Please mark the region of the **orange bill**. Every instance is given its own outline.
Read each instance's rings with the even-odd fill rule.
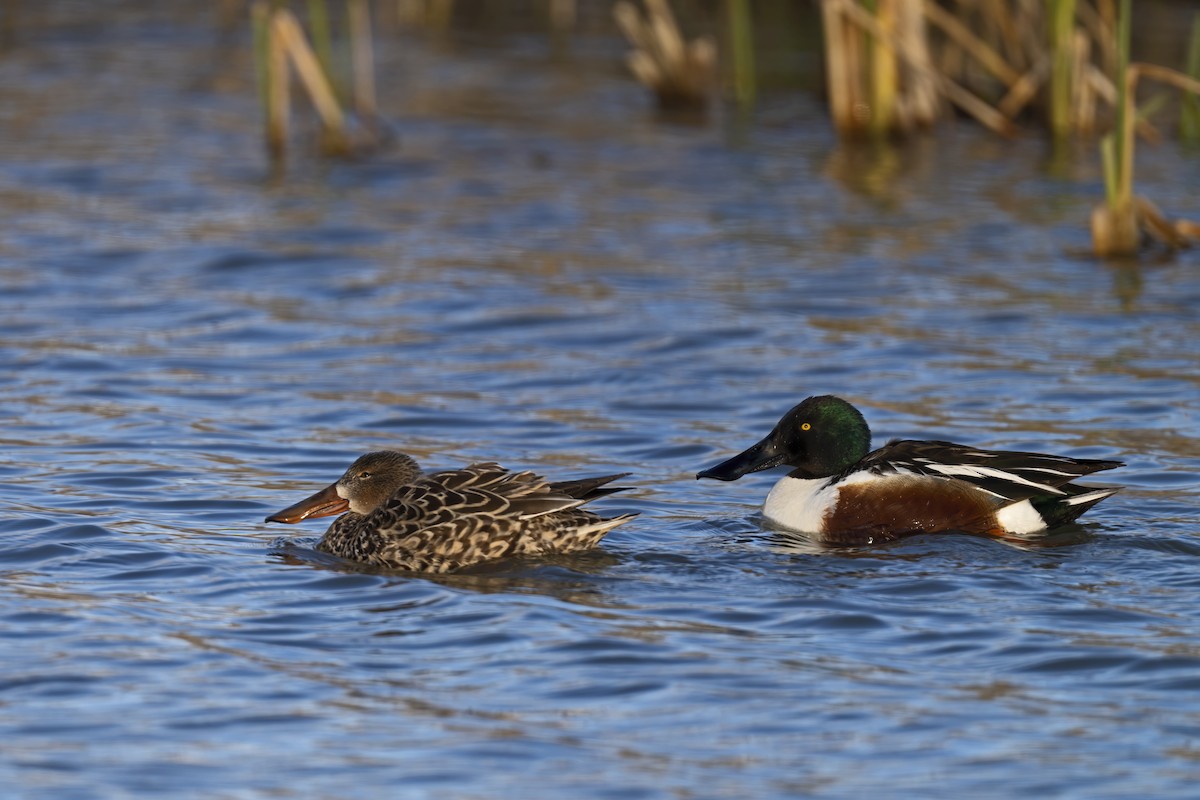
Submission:
[[[349,502],[337,494],[336,483],[293,505],[267,517],[265,522],[296,523],[309,518],[320,517],[343,513],[349,508]]]

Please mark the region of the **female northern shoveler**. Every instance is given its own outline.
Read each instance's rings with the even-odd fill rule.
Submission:
[[[396,451],[372,452],[359,457],[333,485],[265,519],[269,522],[294,523],[309,518],[346,512],[332,523],[316,549],[347,559],[389,568],[439,573],[506,556],[550,554],[583,550],[595,547],[608,531],[632,518],[633,514],[606,519],[579,507],[592,499],[623,490],[605,486],[626,474],[552,483],[531,472],[512,472],[494,463],[478,463],[459,469],[423,474],[412,457]]]
[[[1074,520],[1092,506],[1116,492],[1118,488],[1077,486],[1070,481],[1084,475],[1121,466],[1123,462],[1073,458],[1025,452],[983,450],[941,441],[895,440],[869,454],[870,430],[861,413],[847,402],[834,396],[810,397],[786,413],[767,437],[740,454],[699,473],[697,477],[733,481],[745,474],[785,464],[795,468],[772,488],[763,506],[765,518],[778,526],[815,535],[823,543],[853,545],[887,541],[907,535],[955,531],[996,536],[1032,534]]]

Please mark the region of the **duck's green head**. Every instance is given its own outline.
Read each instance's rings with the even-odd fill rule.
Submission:
[[[765,438],[740,454],[697,474],[697,478],[711,478],[728,481],[735,480],[745,474],[783,465],[794,467],[794,476],[802,478],[817,478],[835,475],[862,459],[870,449],[870,430],[862,414],[851,404],[835,396],[825,395],[808,398],[787,412]]]

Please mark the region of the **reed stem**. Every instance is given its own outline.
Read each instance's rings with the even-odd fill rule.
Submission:
[[[627,63],[638,80],[655,92],[661,109],[703,111],[707,105],[715,73],[716,47],[710,37],[700,37],[689,42],[685,40],[666,0],[645,0],[644,16],[631,2],[620,0],[613,8],[614,19],[634,49],[627,55]]]
[[[1182,140],[1192,145],[1200,144],[1200,99],[1194,94],[1189,93],[1183,96],[1180,121],[1180,134]],[[1200,80],[1200,11],[1193,18],[1185,70],[1186,74],[1193,79]]]
[[[844,135],[852,128],[853,118],[850,90],[851,71],[847,59],[847,49],[843,46],[844,28],[848,25],[838,5],[830,0],[824,0],[820,6],[825,42],[827,92],[829,96],[830,108],[835,127]]]
[[[1052,62],[1051,91],[1051,128],[1054,136],[1061,139],[1069,135],[1073,129],[1072,117],[1075,50],[1074,25],[1076,6],[1076,0],[1052,0],[1050,7],[1051,16],[1049,33]]]
[[[376,89],[375,89],[373,44],[371,18],[367,0],[348,0],[347,11],[352,48],[353,81],[355,109],[364,120],[372,122],[377,119]]]
[[[1129,52],[1131,21],[1131,0],[1120,0],[1120,8],[1117,23],[1117,99],[1114,150],[1116,161],[1116,187],[1110,194],[1110,207],[1115,211],[1129,207],[1132,201],[1132,184],[1134,137],[1133,125],[1136,114],[1130,110],[1131,94],[1131,76],[1129,72]]]
[[[278,159],[284,155],[290,114],[290,66],[295,72],[321,118],[324,144],[328,151],[342,153],[349,152],[350,144],[345,117],[328,78],[294,14],[280,3],[257,0],[251,7],[252,26],[262,101],[266,111],[266,144],[271,157]]]
[[[284,155],[290,112],[289,78],[285,49],[274,31],[274,18],[276,11],[268,8],[266,3],[256,2],[252,7],[256,42],[259,46],[261,68],[263,101],[266,112],[266,143],[269,155],[277,161]]]
[[[1109,209],[1115,209],[1117,205],[1117,161],[1114,136],[1110,133],[1101,139],[1100,146],[1106,197],[1106,203]]]
[[[729,38],[732,54],[733,80],[734,95],[738,104],[744,108],[754,105],[756,90],[753,31],[749,0],[726,0],[727,15],[729,28]]]
[[[273,42],[278,43],[280,70],[286,73],[286,67],[282,62],[285,57],[290,60],[315,107],[327,132],[344,139],[346,126],[345,119],[330,82],[322,69],[295,16],[285,8],[274,12],[272,20]]]
[[[870,71],[869,87],[871,95],[871,109],[869,127],[873,137],[882,138],[895,129],[898,85],[898,72],[896,55],[891,43],[896,37],[896,0],[875,0],[875,18],[884,36],[871,38],[869,47]]]
[[[333,59],[332,36],[327,3],[326,0],[307,0],[309,24],[312,32],[312,40],[317,59],[327,78],[332,82],[334,74],[333,67]]]
[[[860,85],[863,75],[855,45],[855,38],[862,31],[880,41],[886,41],[907,69],[907,82],[918,86],[923,80],[941,96],[1001,135],[1010,136],[1013,132],[1012,122],[993,107],[934,67],[930,58],[927,41],[920,35],[899,37],[886,30],[872,14],[853,0],[823,0],[822,7],[825,13],[826,29],[842,34],[842,44],[826,44],[829,61],[831,105],[834,109],[836,126],[843,135],[861,132],[861,121],[856,114],[856,108],[866,103],[860,99]],[[835,85],[835,72],[842,80]]]

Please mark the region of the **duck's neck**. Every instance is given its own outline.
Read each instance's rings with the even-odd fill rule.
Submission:
[[[350,511],[341,515],[331,524],[317,546],[318,550],[342,557],[360,560],[373,549],[372,544],[373,538],[365,515]]]

